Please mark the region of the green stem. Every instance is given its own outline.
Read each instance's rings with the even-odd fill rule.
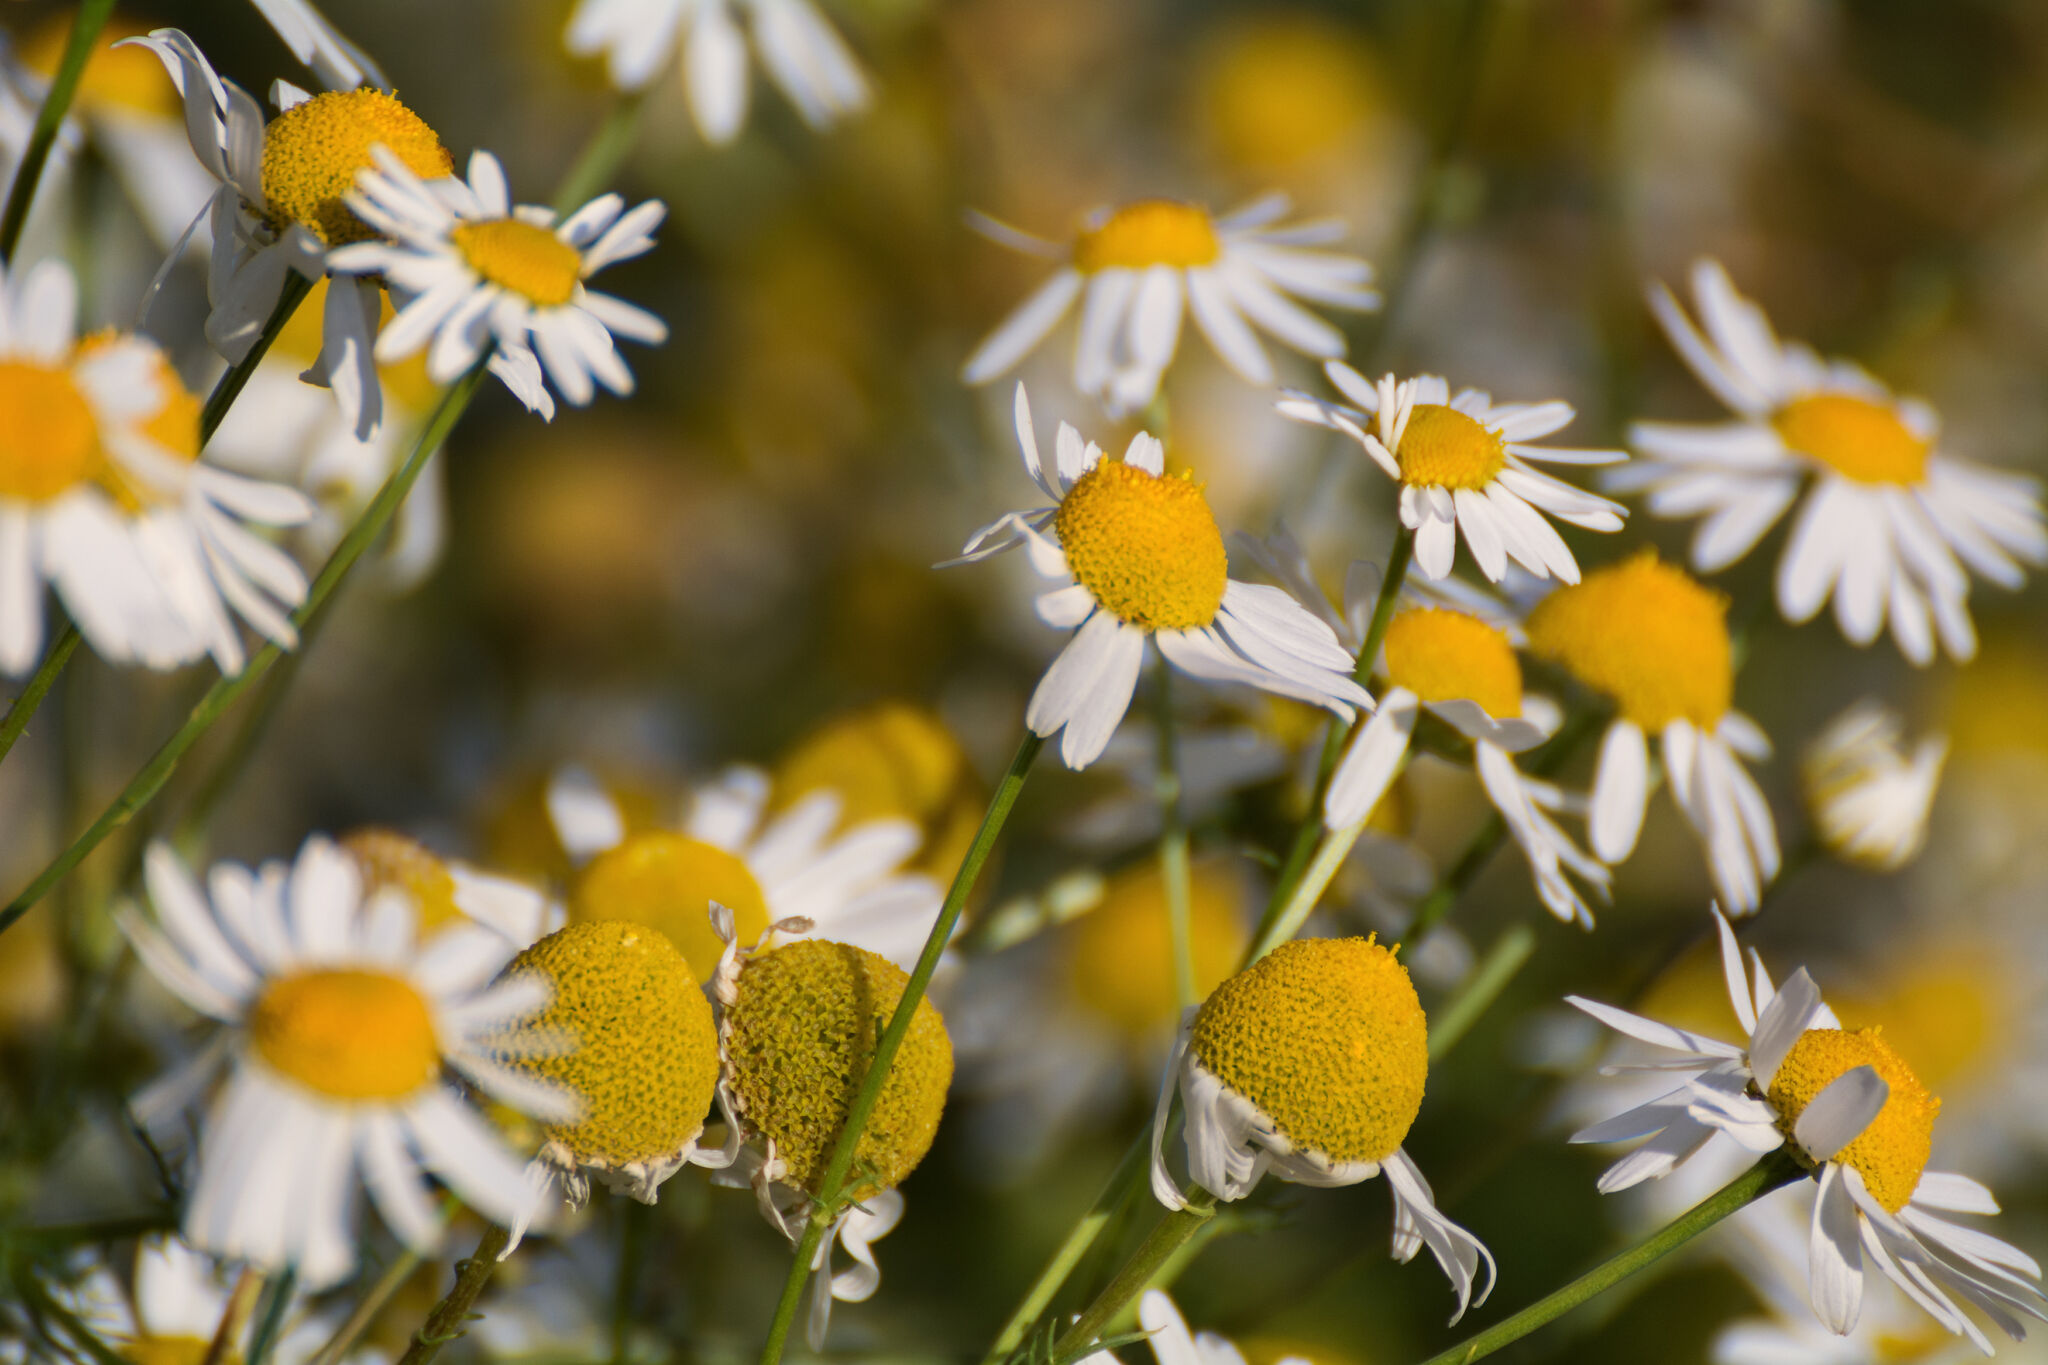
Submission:
[[[308,1365],[338,1365],[376,1316],[388,1303],[421,1264],[422,1256],[409,1246],[402,1246],[391,1263]],[[437,1227],[445,1229],[460,1205],[454,1195],[444,1195],[437,1213]]]
[[[94,822],[0,913],[0,933],[10,927],[115,830],[123,826],[159,792],[192,746],[242,694],[261,680],[279,660],[284,651],[273,642],[261,648],[239,675],[219,678],[199,700],[184,723],[143,766]],[[292,621],[302,631],[321,611],[343,579],[388,524],[419,475],[428,455],[442,444],[473,398],[486,371],[481,361],[444,393],[404,465],[392,474],[363,515],[342,540],[310,587],[306,602],[292,613]]]
[[[1533,1332],[1627,1278],[1640,1271],[1747,1205],[1806,1174],[1784,1147],[1761,1160],[1667,1226],[1500,1323],[1427,1360],[1423,1365],[1467,1365]]]
[[[475,1253],[458,1264],[455,1282],[446,1295],[429,1314],[424,1324],[414,1335],[398,1365],[426,1365],[434,1359],[443,1345],[462,1336],[475,1302],[494,1271],[510,1240],[507,1229],[492,1225],[486,1231]]]
[[[76,625],[67,621],[62,632],[46,652],[36,671],[0,721],[0,763],[4,760],[25,730],[80,642],[80,635]]]
[[[835,1222],[845,1202],[845,1188],[861,1134],[887,1080],[895,1058],[948,942],[1044,742],[1044,738],[1027,731],[995,792],[983,820],[960,865],[934,925],[857,1090],[818,1185],[817,1200],[800,1241],[760,1358],[763,1365],[779,1362],[818,1244]]]
[[[1162,655],[1157,666],[1157,720],[1158,742],[1156,793],[1161,806],[1162,832],[1159,847],[1159,860],[1168,920],[1172,971],[1177,1009],[1184,1010],[1196,1003],[1196,983],[1190,922],[1191,895],[1188,839],[1181,799],[1182,791],[1175,724],[1172,706],[1171,669]]]
[[[622,1219],[620,1258],[614,1290],[614,1299],[610,1331],[610,1365],[621,1365],[627,1358],[638,1285],[654,1218],[654,1206],[636,1201],[626,1202]]]
[[[16,1275],[16,1288],[38,1317],[48,1318],[60,1327],[77,1348],[93,1359],[96,1365],[127,1365],[126,1359],[106,1344],[75,1314],[61,1304],[41,1283],[28,1268],[22,1267]]]
[[[638,122],[645,98],[644,93],[626,94],[618,100],[581,150],[577,159],[558,187],[553,203],[556,213],[564,215],[572,213],[606,186],[613,178],[634,144]]]
[[[1317,846],[1313,858],[1287,900],[1269,909],[1268,915],[1245,958],[1247,967],[1296,935],[1347,856],[1367,823],[1361,820],[1342,829],[1329,831]]]
[[[1533,954],[1537,934],[1528,924],[1518,924],[1501,934],[1481,961],[1469,973],[1457,992],[1438,1010],[1428,1032],[1428,1055],[1432,1063],[1438,1060],[1452,1048],[1493,1003]]]
[[[313,282],[293,271],[287,273],[278,299],[262,331],[248,352],[221,376],[202,408],[200,424],[200,442],[203,447],[217,431],[232,405],[311,289]]]
[[[79,7],[53,79],[40,108],[0,217],[0,262],[12,262],[48,158],[75,97],[82,75],[114,6],[114,0],[83,0]]]
[[[1214,1216],[1215,1198],[1206,1191],[1198,1190],[1190,1199],[1187,1207],[1166,1213],[1112,1281],[1057,1340],[1051,1353],[1055,1361],[1071,1360],[1086,1352],[1125,1308],[1151,1286],[1175,1253]]]
[[[267,1365],[271,1353],[282,1334],[283,1322],[297,1286],[297,1277],[294,1267],[289,1266],[274,1276],[267,1287],[263,1305],[252,1334],[246,1365]]]

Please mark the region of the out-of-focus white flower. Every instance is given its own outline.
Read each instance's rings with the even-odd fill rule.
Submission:
[[[1139,1300],[1139,1323],[1157,1365],[1244,1365],[1244,1356],[1232,1342],[1212,1332],[1191,1334],[1185,1320],[1170,1297],[1162,1290],[1149,1288]],[[1082,1358],[1078,1365],[1118,1365],[1118,1357],[1106,1350]],[[1306,1358],[1288,1354],[1275,1361],[1273,1365],[1312,1365]]]
[[[1941,736],[1923,737],[1909,758],[1902,750],[1902,722],[1897,714],[1870,700],[1858,701],[1831,722],[1806,749],[1801,768],[1806,800],[1822,845],[1840,858],[1881,872],[1897,871],[1915,858],[1925,843],[1928,819],[1947,752],[1947,741]]]

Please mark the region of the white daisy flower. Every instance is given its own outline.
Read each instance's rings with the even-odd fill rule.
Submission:
[[[411,898],[391,888],[367,896],[355,861],[325,839],[313,837],[292,866],[216,864],[204,891],[164,844],[151,845],[144,867],[156,925],[127,908],[120,925],[153,975],[183,1002],[221,1025],[205,1048],[135,1098],[135,1115],[153,1129],[205,1098],[223,1067],[230,1075],[200,1126],[196,1173],[183,1230],[194,1246],[275,1272],[293,1266],[309,1289],[336,1283],[356,1265],[355,1204],[359,1177],[390,1228],[409,1246],[431,1255],[442,1227],[421,1176],[429,1172],[485,1217],[505,1225],[522,1218],[531,1198],[524,1165],[471,1100],[448,1082],[451,1072],[496,1100],[550,1121],[572,1121],[578,1098],[507,1064],[522,1052],[559,1050],[560,1039],[507,1032],[548,1002],[546,985],[530,975],[493,982],[515,949],[503,937],[479,927],[446,930],[420,945]]]
[[[548,207],[512,204],[501,164],[488,152],[478,151],[470,158],[467,181],[448,178],[426,180],[388,151],[377,148],[376,169],[362,172],[345,202],[389,240],[358,242],[333,251],[329,264],[342,273],[379,276],[392,288],[399,313],[377,339],[375,358],[386,365],[425,350],[429,379],[445,385],[492,349],[491,368],[529,408],[551,418],[554,402],[539,381],[542,368],[568,402],[582,407],[592,400],[597,384],[622,397],[633,392],[633,377],[614,345],[614,335],[653,345],[667,340],[666,324],[643,309],[585,287],[586,279],[610,265],[648,252],[667,209],[660,201],[647,201],[628,212],[616,193],[594,199],[559,224]]]
[[[168,670],[211,653],[225,674],[239,672],[245,655],[230,609],[287,649],[298,639],[285,609],[304,602],[308,583],[296,563],[250,527],[293,525],[310,516],[308,501],[293,489],[240,477],[199,461],[199,399],[188,393],[157,346],[139,336],[112,334],[75,342],[78,285],[62,262],[47,260],[9,279],[0,271],[0,673],[21,674],[34,664],[44,641],[44,585],[54,590],[95,651],[111,661]]]
[[[1253,326],[1306,355],[1328,359],[1345,353],[1340,331],[1293,301],[1297,297],[1336,308],[1367,310],[1378,307],[1372,267],[1361,258],[1307,249],[1342,239],[1346,226],[1334,219],[1278,226],[1292,205],[1285,195],[1272,193],[1218,218],[1196,205],[1167,200],[1144,200],[1093,212],[1070,243],[1050,242],[977,214],[969,221],[994,241],[1062,265],[983,342],[963,366],[963,381],[978,386],[1012,370],[1082,300],[1075,364],[1075,387],[1105,402],[1114,416],[1139,410],[1151,401],[1176,351],[1184,310],[1189,312],[1218,355],[1247,382],[1263,387],[1275,383],[1274,370]]]
[[[54,1292],[102,1342],[113,1346],[126,1361],[203,1361],[230,1305],[222,1266],[176,1237],[155,1236],[143,1239],[136,1249],[132,1287],[124,1287],[108,1265],[98,1265],[79,1283]],[[290,1304],[269,1358],[279,1365],[303,1365],[316,1357],[340,1324],[334,1314],[309,1312],[302,1295]],[[360,1351],[350,1359],[369,1365]]]
[[[1058,431],[1055,467],[1040,460],[1025,390],[1018,386],[1015,408],[1017,434],[1027,473],[1055,505],[1007,514],[974,534],[955,563],[974,562],[1021,544],[1037,572],[1062,584],[1037,598],[1038,616],[1051,626],[1078,629],[1033,693],[1024,719],[1033,732],[1045,738],[1065,729],[1060,752],[1070,768],[1084,768],[1100,755],[1130,703],[1149,638],[1169,663],[1194,676],[1215,682],[1242,683],[1330,709],[1346,719],[1373,700],[1349,675],[1354,661],[1329,627],[1281,589],[1229,579],[1225,545],[1200,486],[1185,476],[1166,476],[1162,443],[1145,433],[1135,435],[1122,461],[1112,461],[1065,422]]]
[[[1158,1365],[1245,1365],[1245,1357],[1235,1344],[1213,1332],[1191,1333],[1175,1303],[1162,1289],[1147,1289],[1139,1301],[1138,1324]],[[1077,1365],[1118,1365],[1118,1357],[1105,1350],[1081,1358]],[[1305,1357],[1291,1354],[1279,1357],[1272,1365],[1312,1365]]]
[[[1646,490],[1648,510],[1662,518],[1705,517],[1694,534],[1690,560],[1699,572],[1717,572],[1743,557],[1806,491],[1775,578],[1778,607],[1789,622],[1809,621],[1832,596],[1836,619],[1846,639],[1867,646],[1889,625],[1902,654],[1919,665],[1933,659],[1936,638],[1959,661],[1973,656],[1977,640],[1967,609],[1968,568],[2004,588],[2020,587],[2024,564],[2048,565],[2048,533],[2035,480],[1957,460],[1939,450],[1939,417],[1924,401],[1897,396],[1851,361],[1822,359],[1803,344],[1779,342],[1762,310],[1736,292],[1720,263],[1703,259],[1693,267],[1694,299],[1704,337],[1664,286],[1651,288],[1649,303],[1682,359],[1739,420],[1719,425],[1636,422],[1629,437],[1644,461],[1610,479],[1609,489]]]
[[[1559,664],[1582,683],[1614,701],[1616,712],[1603,737],[1589,812],[1589,839],[1593,855],[1611,867],[1625,861],[1636,844],[1653,784],[1646,735],[1655,734],[1676,802],[1701,841],[1721,903],[1738,916],[1754,913],[1781,860],[1770,806],[1740,760],[1768,758],[1771,743],[1754,721],[1732,708],[1733,652],[1726,624],[1726,599],[1647,551],[1593,571],[1580,583],[1557,589],[1530,610],[1526,626],[1532,653]]]
[[[353,860],[364,883],[365,898],[390,887],[408,896],[415,905],[417,935],[424,943],[446,929],[472,924],[483,925],[521,949],[533,943],[559,913],[543,892],[523,882],[488,872],[457,859],[444,859],[414,839],[395,830],[374,826],[357,829],[338,839],[339,848]]]
[[[578,869],[570,885],[567,922],[630,920],[660,928],[686,957],[700,982],[711,978],[724,947],[706,918],[713,902],[732,910],[741,939],[751,942],[785,921],[807,920],[813,932],[872,951],[906,968],[914,964],[939,915],[944,891],[932,878],[905,870],[924,840],[916,823],[900,818],[872,819],[840,828],[841,798],[832,790],[813,790],[782,809],[770,810],[771,779],[756,767],[734,766],[692,795],[676,827],[629,832],[621,808],[587,772],[571,766],[557,773],[547,791],[547,805],[557,836]],[[791,935],[776,930],[776,943]]]
[[[1573,1135],[1572,1142],[1648,1141],[1603,1173],[1598,1186],[1606,1194],[1670,1173],[1723,1135],[1757,1156],[1788,1146],[1818,1180],[1807,1253],[1811,1303],[1822,1324],[1838,1334],[1852,1330],[1858,1319],[1864,1284],[1863,1255],[1949,1331],[1967,1336],[1988,1356],[1991,1343],[1951,1295],[1978,1309],[2016,1340],[2024,1335],[2022,1315],[2048,1320],[2048,1302],[2033,1283],[2042,1273],[2033,1258],[1981,1230],[1949,1222],[1942,1213],[1993,1214],[1999,1209],[1988,1189],[1965,1175],[1926,1170],[1939,1105],[1876,1027],[1845,1032],[1804,968],[1775,989],[1757,953],[1749,956],[1750,979],[1732,931],[1717,910],[1714,915],[1731,1004],[1745,1036],[1739,1047],[1575,996],[1568,1002],[1625,1036],[1681,1055],[1650,1065],[1659,1072],[1693,1074],[1669,1093]]]
[[[1349,366],[1333,360],[1325,365],[1326,375],[1354,407],[1290,391],[1277,410],[1295,420],[1336,429],[1353,439],[1400,488],[1399,509],[1402,525],[1415,534],[1415,563],[1429,579],[1443,579],[1452,569],[1459,531],[1486,578],[1499,583],[1511,559],[1536,577],[1578,583],[1580,570],[1569,548],[1544,515],[1590,530],[1613,533],[1621,528],[1627,509],[1532,468],[1532,462],[1600,466],[1627,460],[1627,452],[1603,449],[1572,449],[1531,444],[1568,426],[1575,413],[1563,400],[1497,405],[1485,391],[1467,388],[1453,393],[1444,378],[1427,375],[1398,383],[1391,373],[1374,385]]]
[[[721,146],[736,137],[744,124],[748,103],[748,64],[746,46],[733,11],[747,14],[755,46],[770,77],[811,127],[821,129],[868,106],[868,84],[847,44],[809,0],[580,0],[565,36],[569,52],[579,56],[605,55],[613,85],[628,92],[643,89],[680,53],[685,89],[694,121],[706,141]]]
[[[279,115],[267,122],[253,97],[218,76],[195,44],[178,29],[160,29],[135,42],[156,52],[180,90],[193,152],[218,183],[208,213],[213,239],[208,285],[207,340],[228,361],[240,361],[253,346],[280,300],[289,273],[314,281],[324,275],[328,249],[372,237],[375,231],[343,203],[358,172],[371,166],[371,147],[379,145],[423,177],[451,175],[453,162],[435,131],[394,96],[370,86],[311,95],[279,80],[272,88]],[[345,418],[360,438],[368,438],[382,419],[382,394],[371,350],[381,310],[377,282],[359,279],[327,291],[320,356],[304,377],[330,388]]]
[[[1426,1244],[1449,1278],[1459,1303],[1452,1322],[1491,1293],[1495,1270],[1492,1256],[1476,1237],[1438,1212],[1427,1180],[1401,1146],[1420,1109],[1428,1067],[1426,1022],[1407,970],[1392,952],[1368,938],[1290,940],[1222,984],[1184,1022],[1160,1092],[1152,1134],[1152,1188],[1159,1201],[1175,1210],[1187,1204],[1162,1155],[1172,1100],[1177,1090],[1185,1107],[1184,1140],[1191,1179],[1222,1201],[1244,1198],[1269,1171],[1282,1180],[1321,1187],[1345,1186],[1385,1173],[1394,1201],[1393,1255],[1404,1263]],[[1482,1262],[1487,1281],[1472,1298]]]
[[[1903,751],[1901,720],[1896,713],[1866,698],[1841,713],[1809,744],[1800,764],[1806,799],[1821,844],[1842,859],[1881,872],[1895,872],[1913,860],[1925,844],[1928,820],[1947,753],[1947,739],[1938,735],[1923,737],[1909,758]]]

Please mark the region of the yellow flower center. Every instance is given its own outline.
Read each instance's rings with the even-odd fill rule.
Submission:
[[[571,889],[567,914],[571,923],[626,921],[660,929],[682,954],[699,983],[711,979],[724,946],[709,922],[709,903],[716,901],[734,911],[737,941],[749,945],[758,939],[770,922],[765,897],[757,880],[740,857],[710,844],[672,831],[656,830],[631,836],[589,862]]]
[[[117,1355],[132,1365],[202,1365],[209,1353],[211,1342],[202,1338],[179,1336],[145,1336],[119,1344]],[[238,1359],[238,1353],[230,1350],[228,1360]]]
[[[0,362],[0,498],[45,503],[96,475],[105,464],[94,415],[83,393],[65,370],[12,360]]]
[[[1381,1161],[1399,1147],[1419,1111],[1428,1069],[1426,1021],[1409,976],[1392,951],[1369,938],[1292,940],[1221,985],[1200,1008],[1190,1044],[1200,1065],[1255,1104],[1298,1149],[1309,1149],[1338,1162]]]
[[[971,843],[985,806],[985,797],[961,743],[937,715],[924,708],[901,702],[887,702],[832,720],[793,747],[776,768],[774,808],[786,809],[813,791],[828,790],[840,796],[843,826],[889,817],[912,820],[925,832],[925,841],[915,867],[949,878]]]
[[[1169,200],[1147,200],[1124,206],[1098,227],[1080,234],[1074,245],[1074,265],[1084,274],[1111,268],[1142,269],[1156,265],[1185,268],[1211,265],[1221,254],[1221,244],[1208,214],[1200,207]]]
[[[1155,475],[1135,466],[1106,458],[1079,479],[1058,508],[1055,526],[1070,569],[1101,606],[1128,624],[1147,629],[1189,629],[1207,626],[1214,620],[1227,584],[1227,557],[1222,537],[1201,488],[1185,475]]]
[[[674,1160],[687,1152],[702,1129],[714,1095],[718,1073],[718,1044],[711,1008],[684,958],[662,933],[630,922],[572,924],[534,944],[515,960],[510,971],[534,971],[553,987],[552,1003],[531,1022],[535,1029],[560,1029],[572,1035],[576,1047],[565,1056],[519,1059],[515,1064],[575,1091],[584,1100],[581,1121],[571,1125],[546,1125],[546,1136],[567,1148],[577,1162],[616,1168],[632,1163]]]
[[[1439,486],[1450,489],[1480,489],[1488,485],[1506,466],[1505,438],[1464,413],[1443,404],[1415,404],[1394,454],[1406,486]]]
[[[439,1071],[440,1053],[430,1010],[416,988],[400,977],[370,969],[312,969],[280,977],[266,986],[248,1013],[247,1028],[258,1055],[276,1071],[323,1095],[342,1100],[398,1100],[433,1082]]]
[[[421,179],[445,178],[453,173],[453,161],[435,131],[394,96],[368,87],[316,95],[274,118],[265,129],[260,181],[273,224],[281,228],[294,222],[307,228],[330,247],[374,238],[378,234],[346,208],[342,197],[354,187],[356,173],[372,167],[371,147],[382,143]]]
[[[738,976],[736,1001],[727,1013],[727,1057],[733,1094],[749,1127],[770,1139],[787,1168],[784,1180],[813,1194],[856,1090],[907,983],[907,975],[885,959],[855,946],[806,938],[750,960]],[[942,1019],[928,999],[920,999],[892,1070],[857,1144],[849,1193],[858,1200],[899,1184],[926,1154],[937,1131],[953,1069],[953,1052]]]
[[[1828,1085],[1852,1069],[1870,1065],[1888,1085],[1891,1093],[1877,1116],[1863,1132],[1832,1159],[1857,1171],[1874,1199],[1895,1214],[1910,1200],[1930,1156],[1932,1129],[1941,1106],[1876,1027],[1851,1032],[1835,1029],[1810,1029],[1797,1040],[1779,1068],[1767,1097],[1780,1113],[1781,1126],[1789,1135],[1802,1112]]]
[[[1511,644],[1503,632],[1476,617],[1441,607],[1405,610],[1388,625],[1384,645],[1389,681],[1415,693],[1424,703],[1471,699],[1497,720],[1521,714],[1522,684],[1520,669]]]
[[[521,295],[538,306],[551,307],[568,303],[581,280],[582,254],[546,228],[510,218],[459,224],[450,236],[466,260],[485,280]]]
[[[1533,609],[1526,623],[1531,650],[1561,664],[1585,684],[1614,698],[1622,717],[1652,732],[1679,718],[1710,730],[1730,708],[1733,682],[1732,650],[1726,625],[1727,599],[1647,552],[1588,573],[1580,584],[1558,588]]]
[[[1196,111],[1225,163],[1269,173],[1308,170],[1301,164],[1360,149],[1360,134],[1384,113],[1383,83],[1350,29],[1302,12],[1255,10],[1246,23],[1223,25],[1202,43]]]
[[[1100,903],[1073,926],[1069,960],[1074,997],[1135,1044],[1153,1043],[1172,1026],[1178,1012],[1165,888],[1157,860],[1147,858],[1110,878]],[[1240,891],[1236,876],[1227,865],[1206,860],[1191,869],[1189,925],[1197,997],[1206,996],[1231,973],[1246,947],[1247,935],[1238,911]]]
[[[1821,393],[1793,400],[1771,416],[1772,425],[1789,448],[1827,465],[1850,480],[1867,483],[1914,484],[1923,480],[1932,444],[1910,432],[1892,405],[1843,394]]]
[[[385,828],[367,828],[350,833],[340,841],[343,851],[351,856],[363,877],[365,896],[387,889],[396,889],[407,895],[416,906],[418,935],[425,937],[446,925],[467,918],[455,902],[455,882],[446,865],[427,848],[403,834]]]
[[[114,108],[169,120],[181,116],[181,101],[160,60],[146,48],[113,46],[124,39],[146,35],[147,28],[117,19],[107,23],[83,71],[76,97],[78,105],[88,110]],[[20,45],[20,59],[26,68],[47,79],[54,77],[71,30],[75,7],[70,7],[40,24]]]

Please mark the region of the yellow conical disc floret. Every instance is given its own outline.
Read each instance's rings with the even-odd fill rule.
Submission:
[[[1156,1046],[1160,1036],[1171,1031],[1177,1012],[1165,885],[1157,860],[1145,859],[1110,878],[1099,903],[1071,928],[1071,981],[1076,998],[1089,1010],[1101,1016],[1132,1042]],[[1249,937],[1238,912],[1239,884],[1228,866],[1207,860],[1195,864],[1190,877],[1189,927],[1197,995],[1206,995],[1226,978],[1242,955]]]
[[[1588,573],[1580,584],[1558,588],[1531,611],[1526,625],[1531,649],[1539,656],[1557,661],[1587,685],[1615,699],[1622,717],[1653,733],[1674,720],[1686,720],[1703,729],[1712,730],[1730,708],[1733,682],[1732,651],[1726,623],[1727,599],[1648,551]]]
[[[422,938],[447,925],[465,918],[455,901],[455,880],[446,865],[427,848],[407,836],[388,829],[370,827],[353,832],[340,840],[341,849],[353,859],[363,878],[365,896],[392,887],[409,895],[416,908],[418,932]]]
[[[1390,623],[1385,636],[1385,655],[1389,681],[1414,693],[1424,702],[1471,700],[1496,719],[1520,716],[1522,700],[1521,673],[1512,646],[1503,632],[1476,617],[1443,608],[1420,608],[1402,612]]]
[[[1200,486],[1184,475],[1157,475],[1121,461],[1104,459],[1076,482],[1057,510],[1056,528],[1071,571],[1102,607],[1128,624],[1148,629],[1182,630],[1207,626],[1214,620],[1227,585],[1227,558],[1223,540]]]
[[[458,224],[451,232],[451,240],[474,270],[484,279],[520,295],[539,306],[552,308],[569,302],[581,280],[582,254],[545,227],[510,218]]]
[[[1143,269],[1157,265],[1186,268],[1210,265],[1221,255],[1220,241],[1208,214],[1196,206],[1169,200],[1147,200],[1121,207],[1098,227],[1081,235],[1074,246],[1074,261],[1077,269],[1090,273],[1109,268]]]
[[[371,147],[382,143],[421,179],[434,180],[453,175],[453,160],[434,130],[398,99],[382,90],[367,88],[319,94],[279,114],[265,129],[260,182],[272,220],[280,228],[294,222],[307,228],[329,247],[371,239],[377,234],[346,207],[342,197],[353,188],[357,172],[372,168]]]
[[[861,1078],[908,982],[907,974],[882,957],[847,944],[807,938],[753,958],[739,971],[734,1002],[725,1014],[726,1048],[732,1093],[748,1127],[768,1138],[787,1169],[781,1179],[814,1194]],[[927,998],[920,1000],[886,1083],[859,1139],[848,1190],[856,1200],[898,1185],[915,1168],[933,1142],[954,1068],[951,1044],[940,1015]]]
[[[1408,974],[1393,952],[1369,938],[1291,940],[1221,985],[1199,1009],[1189,1044],[1198,1064],[1256,1106],[1293,1145],[1340,1163],[1379,1162],[1397,1150],[1419,1113],[1428,1067],[1426,1021]]]
[[[1863,483],[1916,484],[1924,478],[1932,443],[1910,432],[1892,405],[1846,394],[1822,393],[1796,399],[1776,411],[1769,420],[1788,448],[1826,464],[1848,479]]]
[[[711,928],[708,911],[713,900],[733,910],[739,941],[752,942],[767,930],[770,917],[760,885],[740,856],[673,831],[653,830],[633,835],[596,857],[584,868],[571,889],[567,914],[571,923],[624,921],[656,927],[680,950],[700,984],[714,975],[724,945]]]
[[[530,946],[507,970],[538,972],[554,989],[550,1006],[532,1020],[532,1028],[564,1030],[575,1046],[562,1056],[519,1059],[515,1064],[575,1091],[584,1101],[580,1123],[545,1126],[546,1138],[566,1149],[576,1164],[615,1169],[638,1163],[656,1165],[681,1159],[701,1132],[718,1083],[718,1043],[710,1005],[681,955],[661,934],[640,925],[614,922],[570,925]]]
[[[1404,484],[1412,486],[1438,486],[1454,490],[1484,488],[1507,466],[1504,438],[1464,413],[1443,404],[1416,404],[1412,408],[1395,454]]]
[[[1885,1105],[1863,1133],[1836,1154],[1833,1160],[1858,1171],[1873,1198],[1887,1210],[1896,1214],[1910,1200],[1930,1156],[1932,1129],[1941,1103],[1930,1095],[1906,1062],[1886,1042],[1876,1027],[1852,1032],[1835,1029],[1809,1029],[1794,1044],[1777,1071],[1767,1098],[1779,1110],[1782,1127],[1789,1135],[1805,1107],[1838,1077],[1860,1066],[1871,1066],[1891,1089]]]
[[[396,1100],[414,1094],[439,1074],[440,1052],[431,1011],[417,989],[403,978],[376,970],[318,968],[271,979],[249,1009],[246,1024],[255,1053],[277,1072],[319,1093],[341,1100]]]

